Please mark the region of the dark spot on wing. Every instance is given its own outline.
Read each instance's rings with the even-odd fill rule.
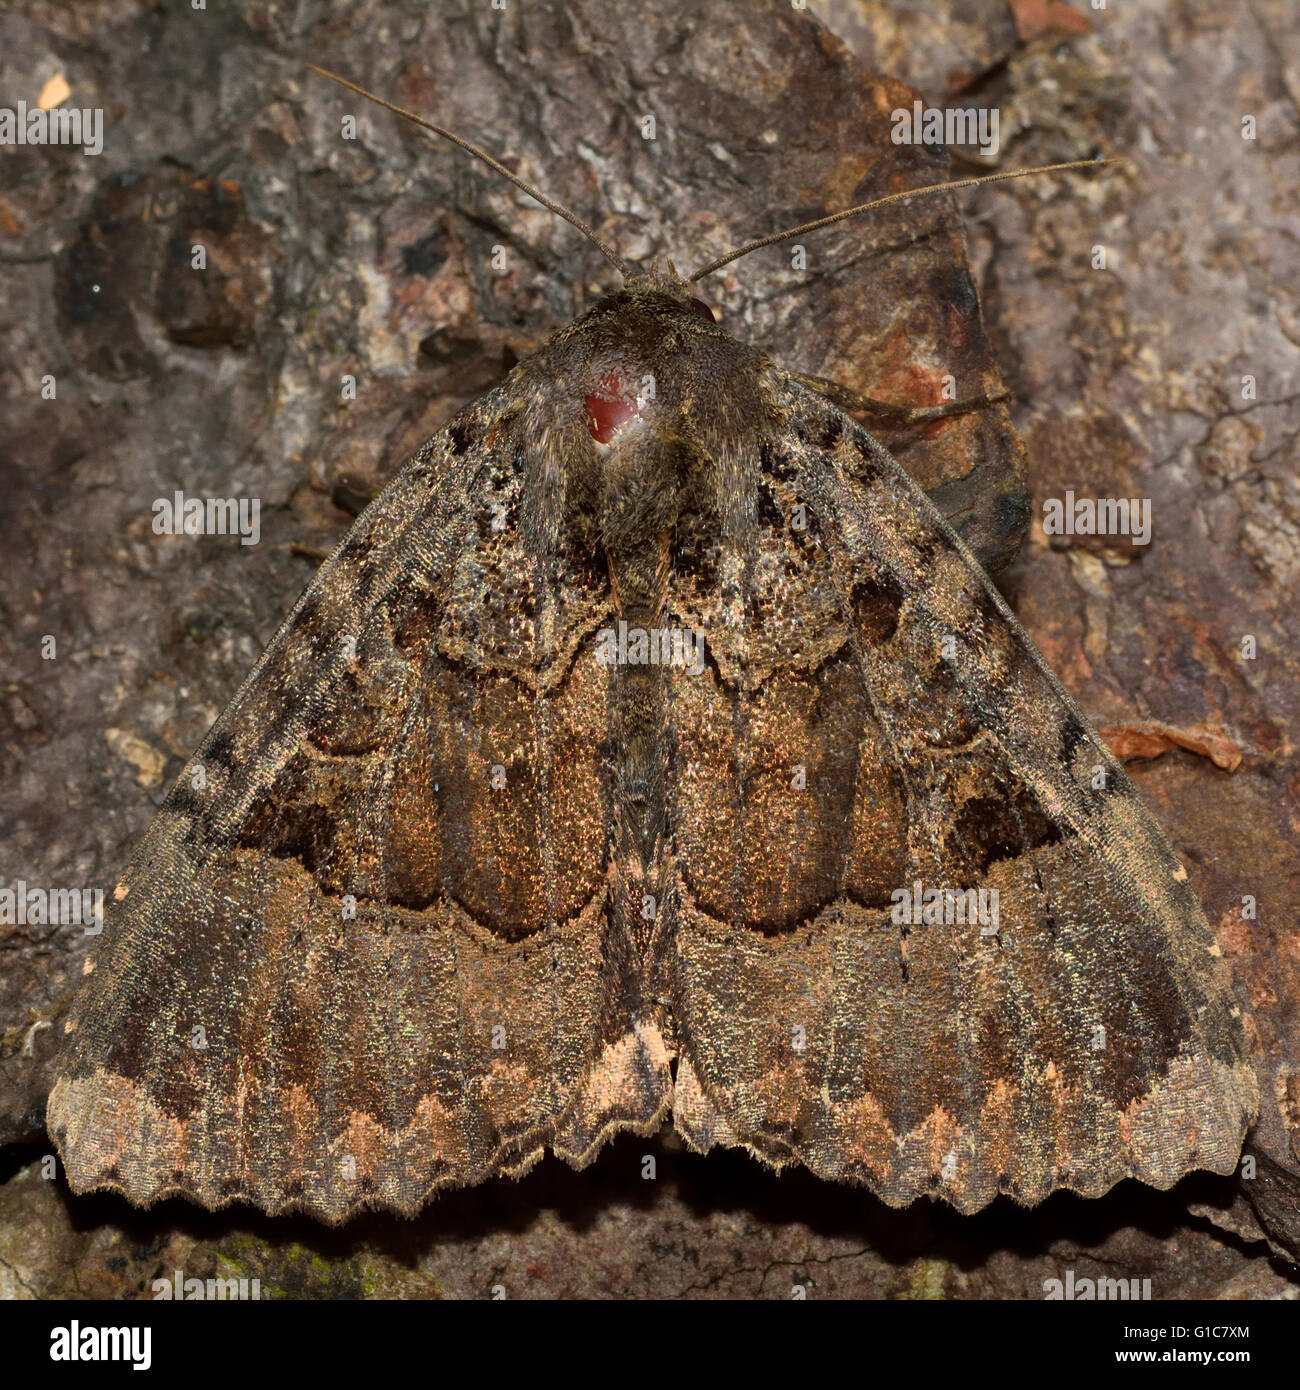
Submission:
[[[784,531],[787,523],[787,517],[767,486],[760,486],[758,498],[758,515],[761,525],[777,533]]]
[[[832,450],[843,434],[844,422],[838,414],[829,412],[813,415],[807,424],[805,437],[809,443],[824,451]]]
[[[781,448],[774,448],[767,440],[760,444],[759,456],[760,460],[760,470],[763,475],[788,483],[794,479],[798,471],[796,462],[789,452]]]
[[[331,813],[318,802],[303,798],[301,785],[296,777],[287,783],[281,778],[253,804],[240,832],[239,843],[243,846],[256,849],[280,859],[295,860],[313,874],[330,860],[337,840],[337,829]]]
[[[453,454],[460,456],[467,452],[474,442],[472,434],[467,422],[460,420],[455,420],[448,425],[447,432]]]
[[[1068,715],[1061,731],[1061,746],[1062,760],[1067,766],[1072,765],[1075,753],[1081,744],[1088,740],[1090,731],[1086,723],[1073,715]]]
[[[205,803],[193,786],[187,771],[173,788],[168,799],[168,808],[178,814],[196,819],[201,816],[205,808]]]
[[[854,476],[861,482],[868,483],[876,481],[883,476],[884,469],[880,461],[872,449],[870,440],[864,431],[854,431],[851,438],[860,460],[858,466],[853,469]]]
[[[709,534],[707,527],[702,526],[697,529],[686,530],[678,529],[671,552],[671,560],[674,574],[683,578],[693,578],[701,590],[712,588],[717,582],[717,564],[720,553],[715,537]]]
[[[1044,845],[1059,842],[1062,830],[1047,818],[1034,794],[1020,782],[1011,787],[999,779],[992,793],[967,799],[956,811],[944,842],[947,851],[961,868],[966,883],[983,877],[993,863],[1017,857]]]
[[[1135,791],[1131,782],[1122,770],[1118,771],[1106,763],[1105,794],[1111,798],[1129,798],[1135,796]]]
[[[229,770],[233,763],[233,742],[229,734],[224,730],[217,730],[210,736],[203,750],[202,757],[205,762],[223,771]]]
[[[887,571],[881,571],[874,575],[863,575],[854,582],[850,596],[853,615],[859,631],[874,647],[888,641],[896,631],[904,596],[901,586]]]

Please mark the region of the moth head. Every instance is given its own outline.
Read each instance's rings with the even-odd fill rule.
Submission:
[[[674,301],[694,315],[712,324],[718,323],[718,316],[710,304],[693,293],[691,282],[680,275],[671,259],[666,262],[667,270],[660,273],[657,257],[646,272],[629,276],[625,286],[628,291],[650,295],[663,295]]]
[[[651,425],[661,433],[687,434],[684,419],[690,382],[720,389],[741,366],[738,360],[746,351],[720,327],[710,305],[698,298],[670,261],[662,272],[656,260],[643,272],[629,276],[625,285],[601,300],[575,328],[589,327],[582,340],[587,350],[578,376],[586,379],[585,418],[588,433],[600,452],[617,442],[626,446]]]

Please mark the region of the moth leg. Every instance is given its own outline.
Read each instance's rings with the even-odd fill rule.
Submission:
[[[905,424],[921,423],[971,412],[985,406],[1009,398],[1005,390],[991,394],[929,406],[908,406],[879,400],[865,395],[830,379],[795,371],[788,371],[788,375],[802,385],[824,396],[845,411],[868,413],[878,418]]]

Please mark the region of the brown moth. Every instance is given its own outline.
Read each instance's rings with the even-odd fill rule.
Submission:
[[[671,267],[628,279],[435,435],[372,504],[309,586],[164,802],[115,892],[106,933],[75,1006],[47,1117],[75,1191],[111,1187],[141,1205],[178,1193],[212,1208],[236,1199],[338,1222],[364,1206],[413,1213],[436,1191],[528,1170],[548,1150],[581,1168],[620,1130],[649,1135],[669,1119],[691,1149],[741,1145],[776,1168],[793,1162],[901,1205],[929,1193],[972,1212],[1003,1192],[1028,1205],[1060,1187],[1095,1196],[1129,1175],[1164,1189],[1194,1167],[1231,1173],[1257,1102],[1239,1019],[1214,938],[1170,844],[966,547],[888,453],[823,391],[725,332]],[[601,244],[590,229],[466,142],[456,139]]]

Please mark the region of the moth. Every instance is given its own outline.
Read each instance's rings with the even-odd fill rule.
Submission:
[[[967,548],[884,448],[820,385],[733,338],[694,295],[693,283],[770,236],[694,273],[632,272],[588,226],[464,139],[390,106],[476,155],[593,239],[626,280],[445,425],[373,502],[313,580],[165,800],[115,891],[104,936],[71,1013],[47,1116],[74,1191],[110,1187],[140,1205],[177,1193],[211,1208],[239,1199],[336,1222],[367,1206],[414,1214],[435,1192],[527,1171],[548,1150],[580,1169],[620,1130],[648,1136],[670,1121],[691,1150],[738,1145],[775,1168],[795,1163],[901,1206],[926,1193],[971,1213],[1002,1192],[1031,1205],[1059,1187],[1097,1196],[1127,1175],[1164,1189],[1192,1168],[1231,1173],[1257,1102],[1240,1019],[1213,935],[1171,845]]]

